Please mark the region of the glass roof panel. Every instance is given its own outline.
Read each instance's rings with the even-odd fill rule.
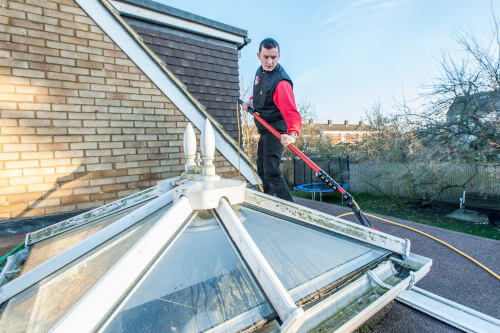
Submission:
[[[213,211],[199,211],[185,229],[144,276],[130,295],[120,306],[104,329],[109,332],[165,331],[178,332],[198,332],[222,324],[225,331],[238,331],[273,313],[272,309],[260,288],[240,258]]]
[[[389,252],[336,234],[295,221],[294,222],[250,208],[241,206],[234,206],[235,211],[242,220],[244,226],[287,290],[291,292],[292,298],[296,301],[328,285],[346,275],[384,256]]]
[[[54,236],[34,244],[31,247],[29,255],[22,269],[21,275],[38,266],[55,255],[62,252],[92,235],[112,223],[151,201],[152,199],[109,215]]]
[[[27,331],[46,332],[104,275],[115,262],[119,260],[134,243],[171,207],[170,203],[129,228],[67,266],[59,270],[15,296],[9,301],[0,320],[0,331],[11,332],[22,332]]]

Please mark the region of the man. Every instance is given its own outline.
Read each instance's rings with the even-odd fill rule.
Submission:
[[[249,107],[253,107],[256,112],[282,135],[280,141],[255,119],[255,123],[260,135],[258,146],[258,158],[257,163],[258,173],[263,182],[264,192],[292,202],[294,202],[286,183],[280,172],[280,164],[284,146],[295,142],[301,130],[301,117],[296,108],[291,79],[278,62],[280,56],[278,43],[273,38],[266,38],[260,43],[257,55],[261,63],[255,77],[253,89],[253,97],[247,102],[243,104],[243,108],[246,112]]]

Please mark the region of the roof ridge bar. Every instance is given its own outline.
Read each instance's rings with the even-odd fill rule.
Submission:
[[[135,283],[156,257],[164,250],[165,246],[176,234],[179,229],[185,224],[186,220],[193,211],[188,199],[183,196],[177,200],[174,204],[142,237],[80,300],[52,327],[51,332],[69,332],[78,327],[78,331],[86,332],[95,331],[109,318],[105,318],[120,301],[124,295]]]

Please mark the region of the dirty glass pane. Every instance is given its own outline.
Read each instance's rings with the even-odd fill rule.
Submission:
[[[296,223],[246,207],[234,206],[235,211],[242,221],[243,225],[278,276],[287,290],[291,291],[292,298],[296,301],[324,287],[350,273],[383,256],[389,252],[338,235],[297,222]]]
[[[121,233],[67,266],[55,272],[41,281],[15,296],[9,301],[0,320],[0,332],[23,332],[27,331],[46,332],[103,276],[116,261],[122,257],[129,248],[169,209],[171,205],[167,205]]]
[[[141,280],[131,294],[118,309],[105,328],[106,332],[196,332],[203,331],[220,324],[225,325],[223,331],[234,332],[247,327],[273,312],[263,293],[236,252],[230,240],[212,211],[198,212],[186,228],[166,251],[162,255],[152,268]]]
[[[126,209],[98,219],[92,222],[82,225],[78,227],[36,243],[31,247],[29,255],[23,267],[21,274],[25,273],[51,258],[56,254],[62,252],[90,236],[114,222],[127,215],[131,212],[148,203],[152,200],[152,199]]]

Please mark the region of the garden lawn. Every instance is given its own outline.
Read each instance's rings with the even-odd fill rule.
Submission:
[[[500,240],[500,228],[490,224],[483,225],[447,218],[446,215],[458,209],[458,204],[453,204],[440,202],[436,202],[429,206],[423,207],[410,203],[401,198],[390,197],[365,193],[351,193],[359,205],[362,211],[370,212],[412,221],[474,235]],[[342,205],[339,193],[323,193],[323,202]],[[297,191],[294,195],[300,197],[311,199],[311,194]],[[319,195],[316,195],[316,199],[319,200]],[[343,206],[346,206],[344,201]]]

